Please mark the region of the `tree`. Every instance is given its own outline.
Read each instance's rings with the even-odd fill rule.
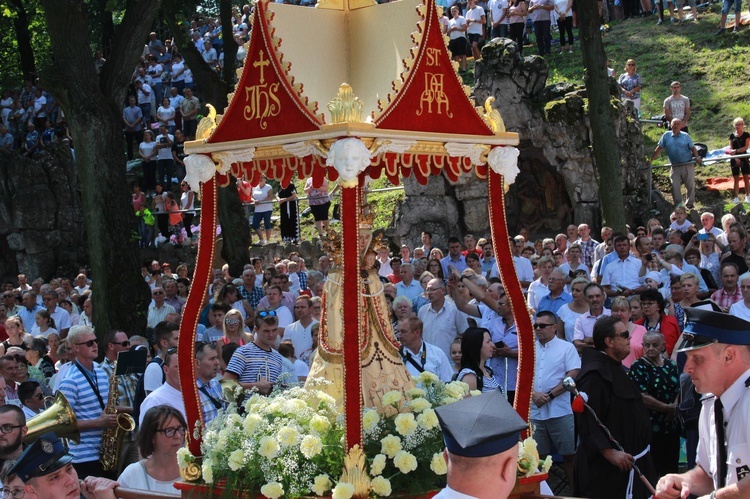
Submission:
[[[194,79],[206,102],[212,104],[220,114],[228,104],[227,95],[234,90],[236,52],[238,48],[231,35],[232,31],[231,12],[232,6],[230,0],[220,0],[219,7],[224,43],[224,67],[220,74],[207,64],[190,39],[187,32],[179,21],[185,19],[185,15],[195,11],[195,2],[178,2],[174,0],[164,0],[165,20],[187,64],[191,69]],[[241,275],[244,265],[249,262],[250,229],[242,208],[236,186],[236,180],[231,176],[229,186],[219,188],[218,199],[219,222],[224,229],[222,233],[223,241],[221,256],[229,265],[230,275]]]
[[[124,165],[121,111],[133,69],[136,65],[152,23],[161,6],[161,0],[126,0],[121,20],[115,29],[109,56],[100,76],[96,75],[91,48],[90,34],[93,22],[101,22],[105,2],[90,2],[83,0],[40,0],[44,8],[53,60],[52,66],[42,74],[45,85],[59,100],[67,118],[76,149],[78,175],[81,184],[88,249],[94,280],[93,306],[95,327],[100,337],[116,327],[132,333],[140,332],[145,326],[146,311],[150,296],[148,287],[141,277],[137,245],[130,237],[135,221],[129,198]]]
[[[33,81],[36,77],[36,66],[34,52],[32,47],[31,34],[29,30],[30,22],[30,17],[27,6],[23,0],[8,0],[6,3],[9,9],[14,12],[13,23],[17,44],[23,78],[28,79]]]
[[[587,91],[589,108],[588,113],[592,134],[593,154],[599,176],[599,188],[604,224],[624,233],[626,224],[622,191],[623,185],[621,161],[619,147],[613,147],[617,142],[615,134],[615,119],[609,80],[606,69],[606,57],[600,31],[600,17],[596,0],[581,0],[578,5],[579,26],[583,59],[585,69],[585,86]]]

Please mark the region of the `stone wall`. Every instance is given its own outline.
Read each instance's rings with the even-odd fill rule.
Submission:
[[[482,49],[483,58],[476,63],[474,94],[477,104],[482,105],[489,96],[495,96],[494,106],[501,112],[507,130],[520,134],[519,178],[506,195],[507,221],[512,234],[523,225],[529,228],[533,236],[547,236],[562,232],[569,223],[589,223],[597,235],[601,222],[601,215],[597,174],[592,156],[590,127],[586,113],[587,102],[585,89],[566,84],[547,86],[548,69],[545,60],[539,56],[520,57],[513,41],[497,38]],[[421,186],[411,179],[405,179],[406,198],[397,208],[389,234],[397,244],[419,245],[421,230],[431,230],[437,237],[435,243],[440,247],[447,247],[447,236],[472,233],[479,237],[489,235],[486,183],[477,179],[473,174],[466,174],[454,186],[442,176],[431,178],[427,186]],[[645,177],[637,168],[645,166],[641,131],[632,106],[624,106],[617,97],[613,82],[613,106],[617,108],[616,145],[621,152],[627,220],[644,222],[648,217],[646,198]]]
[[[0,279],[14,281],[17,273],[24,273],[32,279],[38,277],[48,279],[57,272],[63,272],[68,275],[76,275],[79,265],[86,263],[86,253],[80,193],[73,158],[67,145],[58,142],[29,158],[21,154],[0,153]]]

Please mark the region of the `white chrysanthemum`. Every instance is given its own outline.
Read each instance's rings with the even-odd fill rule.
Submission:
[[[409,402],[409,405],[415,413],[420,413],[427,409],[431,408],[432,404],[425,398],[419,397],[420,398],[415,398]]]
[[[228,460],[228,466],[232,471],[236,471],[243,467],[244,463],[244,454],[242,449],[238,449],[229,454]]]
[[[382,474],[383,471],[386,465],[386,456],[383,454],[377,454],[374,458],[372,464],[370,468],[371,475],[376,476]]]
[[[372,492],[379,496],[383,497],[387,497],[391,495],[392,490],[390,481],[382,476],[378,476],[373,478],[371,482],[371,488]]]
[[[443,453],[435,453],[432,458],[430,465],[431,470],[437,475],[445,475],[447,472],[447,465]]]
[[[377,425],[380,420],[380,418],[376,410],[370,409],[365,411],[362,419],[363,429],[366,431],[370,431]]]
[[[412,434],[416,429],[418,425],[413,414],[411,413],[402,413],[397,415],[394,421],[396,430],[400,435],[404,436],[408,436]]]
[[[279,441],[282,446],[287,447],[291,446],[296,444],[299,437],[299,432],[295,428],[291,427],[284,427],[279,430],[277,436]]]
[[[202,477],[205,482],[209,484],[213,484],[213,470],[210,461],[204,461],[202,464]]]
[[[398,404],[402,398],[402,394],[400,391],[394,390],[388,392],[383,395],[382,402],[383,406],[394,405]]]
[[[392,459],[402,448],[401,440],[400,437],[393,435],[388,435],[381,440],[381,453]]]
[[[553,463],[552,458],[549,454],[542,464],[541,471],[543,473],[548,473]]]
[[[188,464],[194,461],[194,456],[192,455],[187,447],[181,447],[177,452],[177,456],[178,466],[181,468],[186,468]]]
[[[271,482],[262,486],[260,491],[262,495],[263,495],[269,499],[277,499],[283,496],[284,490],[282,484],[275,482]]]
[[[319,433],[325,433],[329,429],[331,425],[329,420],[322,416],[318,415],[314,415],[310,421],[310,425],[311,429]]]
[[[332,499],[350,499],[354,494],[355,489],[353,485],[348,483],[342,482],[338,482],[332,491]]]
[[[394,460],[394,464],[403,474],[407,474],[417,469],[417,460],[415,456],[406,451],[401,450],[395,455]]]
[[[270,460],[276,457],[280,450],[280,446],[274,438],[269,436],[265,436],[260,439],[259,443],[258,454]]]
[[[328,474],[323,474],[315,477],[313,486],[311,488],[312,492],[319,496],[323,496],[331,487],[332,483],[329,478]]]
[[[305,458],[310,459],[316,456],[322,451],[323,447],[322,442],[320,438],[314,435],[306,435],[302,440],[300,447],[301,452]]]
[[[232,413],[230,416],[231,422],[234,424],[242,424],[243,420],[242,416],[236,413]]]
[[[417,416],[417,422],[423,427],[428,430],[435,428],[439,425],[439,421],[435,412],[433,409],[427,409]]]

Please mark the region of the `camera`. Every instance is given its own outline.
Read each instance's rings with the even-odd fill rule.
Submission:
[[[652,261],[653,257],[651,253],[645,255],[645,259],[648,261]]]
[[[504,348],[505,346],[504,342],[503,341],[499,341],[494,343],[497,349],[498,348]]]

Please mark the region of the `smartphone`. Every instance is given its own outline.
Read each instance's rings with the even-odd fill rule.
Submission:
[[[645,258],[647,261],[652,261],[653,257],[651,254],[647,254],[646,253]]]
[[[707,233],[698,233],[697,236],[697,240],[702,241],[710,240],[709,239],[709,234]]]
[[[498,348],[504,348],[505,346],[504,342],[503,341],[499,341],[494,343],[497,349]]]

